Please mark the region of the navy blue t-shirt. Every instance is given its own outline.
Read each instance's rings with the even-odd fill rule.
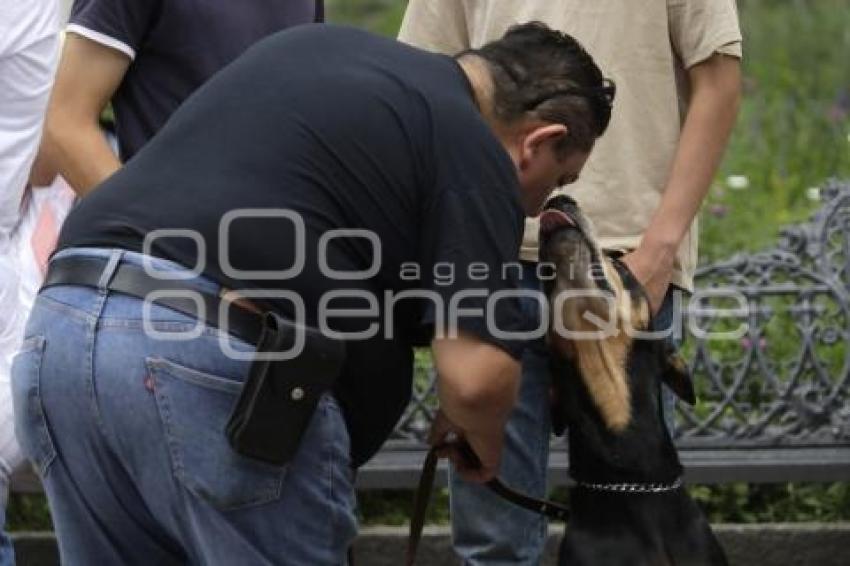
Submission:
[[[270,34],[295,25],[323,21],[324,0],[74,0],[68,30],[127,54],[133,61],[112,100],[121,160],[128,160],[158,131],[177,107],[213,74],[232,61],[254,43]]]
[[[66,220],[58,247],[101,246],[142,251],[145,236],[158,228],[191,230],[204,240],[205,256],[199,259],[197,242],[190,237],[157,239],[152,253],[192,267],[204,260],[206,274],[230,288],[294,291],[304,305],[308,324],[319,324],[321,305],[365,311],[366,315],[333,317],[328,326],[340,332],[364,332],[363,339],[347,339],[347,360],[334,390],[344,410],[357,465],[373,454],[390,433],[409,400],[412,380],[412,346],[428,344],[438,314],[458,313],[457,326],[519,357],[523,344],[498,334],[527,328],[516,296],[494,299],[518,289],[516,263],[524,224],[514,163],[477,110],[467,78],[455,60],[350,28],[309,24],[282,32],[262,41],[200,88],[137,156],[83,200]],[[295,310],[290,299],[268,300],[269,307],[291,315]],[[356,235],[329,232],[338,229],[367,231]],[[418,291],[420,301],[401,295]]]

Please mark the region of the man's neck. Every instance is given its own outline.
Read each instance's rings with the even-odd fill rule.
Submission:
[[[460,57],[457,61],[467,78],[472,88],[476,103],[484,119],[490,126],[496,136],[500,140],[513,161],[518,163],[518,134],[522,129],[522,124],[507,125],[502,123],[495,114],[494,101],[494,83],[488,63],[478,55],[467,54]]]
[[[488,122],[492,120],[493,116],[493,97],[494,89],[493,80],[487,63],[480,56],[468,54],[460,57],[457,61],[467,78],[472,88],[476,104]]]

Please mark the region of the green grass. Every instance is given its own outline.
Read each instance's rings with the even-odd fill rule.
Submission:
[[[389,37],[396,37],[404,12],[407,2],[396,0],[326,0],[326,18],[328,22],[332,23],[353,25]]]
[[[11,531],[39,531],[52,530],[52,523],[45,496],[41,494],[11,494],[9,501],[9,505],[6,512],[6,528]]]
[[[358,493],[358,517],[361,525],[379,525],[402,526],[408,524],[413,513],[414,501],[414,492],[407,490],[371,490]],[[449,524],[449,513],[448,490],[444,488],[434,490],[426,517],[427,522],[433,524]]]
[[[713,523],[800,522],[823,522],[850,521],[850,483],[839,482],[826,484],[810,483],[770,484],[750,485],[743,483],[710,486],[698,485],[689,487],[689,491]],[[358,515],[361,525],[407,525],[412,514],[414,495],[410,490],[372,490],[358,493]],[[7,528],[12,531],[36,531],[53,529],[44,495],[12,495],[8,512]],[[437,489],[434,493],[427,515],[427,522],[434,524],[448,524],[449,520],[447,489]],[[565,504],[569,503],[567,490],[562,488],[552,492],[552,499]]]
[[[850,521],[850,483],[845,482],[829,483],[804,483],[758,484],[735,483],[720,485],[690,485],[688,490],[712,523],[830,522]],[[362,525],[404,525],[409,522],[413,507],[413,493],[406,490],[384,490],[359,493],[359,517]],[[428,522],[446,525],[449,521],[447,489],[436,490],[427,516]],[[553,491],[551,499],[569,506],[568,489],[560,488]]]
[[[850,482],[837,482],[832,484],[800,483],[749,485],[744,483],[737,483],[714,486],[691,486],[689,492],[705,512],[710,521],[714,523],[765,523],[788,522],[833,522],[850,520]]]
[[[744,61],[745,93],[739,118],[725,158],[702,215],[701,249],[703,262],[719,260],[739,251],[752,251],[773,245],[780,226],[805,219],[819,204],[807,198],[807,188],[820,186],[829,177],[850,178],[850,16],[850,3],[846,0],[743,0],[739,3],[744,39]],[[744,175],[749,181],[749,189],[732,191],[724,182],[729,175]]]

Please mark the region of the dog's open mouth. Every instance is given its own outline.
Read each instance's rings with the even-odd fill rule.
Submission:
[[[550,235],[559,229],[567,227],[578,228],[576,221],[563,211],[558,209],[550,208],[543,211],[539,219],[540,225],[540,235],[545,236]]]

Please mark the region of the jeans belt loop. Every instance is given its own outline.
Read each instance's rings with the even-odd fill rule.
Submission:
[[[125,250],[117,249],[112,249],[108,261],[104,269],[98,282],[98,289],[102,291],[107,290],[115,274],[123,256]]]

